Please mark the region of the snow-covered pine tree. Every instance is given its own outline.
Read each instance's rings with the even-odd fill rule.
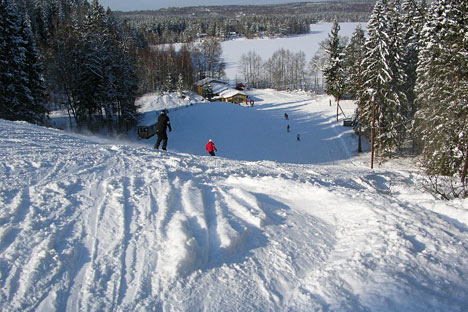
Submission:
[[[36,64],[38,57],[28,21],[24,20],[25,14],[18,11],[11,0],[0,0],[0,118],[12,120],[25,120],[31,122],[39,122],[44,120],[46,111],[43,105],[43,99],[42,74],[39,67]]]
[[[344,63],[346,92],[350,94],[355,99],[357,106],[357,111],[359,115],[362,115],[361,111],[363,106],[363,104],[367,97],[366,91],[364,85],[364,59],[366,50],[365,49],[365,34],[360,24],[354,31],[349,43],[346,47],[344,53]],[[362,146],[361,137],[362,127],[360,123],[359,128],[359,136],[358,151],[362,153]]]
[[[326,84],[325,89],[326,93],[333,96],[336,102],[338,103],[345,89],[345,84],[343,63],[344,53],[343,55],[344,47],[340,40],[339,36],[340,26],[335,18],[327,44],[325,49],[328,55],[328,60],[323,72],[324,79]]]
[[[109,62],[106,67],[106,74],[105,78],[107,90],[111,90],[106,97],[113,113],[112,119],[117,116],[119,129],[129,130],[129,128],[135,124],[138,118],[137,109],[135,103],[138,80],[136,76],[135,44],[130,34],[130,30],[125,28],[117,22],[112,12],[108,9],[105,15],[105,21],[106,27],[109,33]]]
[[[358,101],[365,98],[366,91],[364,88],[364,66],[363,62],[365,55],[365,36],[364,31],[360,25],[355,30],[350,40],[344,51],[344,63],[346,92],[353,96],[353,98]]]
[[[24,66],[25,58],[25,52],[23,48],[23,41],[20,35],[19,19],[19,15],[14,8],[10,0],[0,0],[0,118],[12,120],[18,120],[22,112],[21,96],[31,96],[29,90],[25,89],[26,81],[26,75],[22,70]]]
[[[466,171],[468,151],[468,33],[468,2],[464,0],[437,0],[432,3],[425,26],[422,31],[420,45],[419,62],[417,71],[418,75],[416,87],[418,111],[416,115],[416,132],[423,147],[422,151],[423,161],[428,173],[432,175],[458,176],[463,179],[466,185]]]
[[[399,13],[399,0],[378,0],[371,15],[368,25],[368,37],[366,41],[366,56],[364,60],[364,72],[365,80],[364,85],[367,90],[374,90],[373,97],[364,102],[361,121],[370,129],[372,117],[373,105],[375,103],[376,122],[375,127],[375,151],[382,156],[389,155],[403,143],[408,125],[406,99],[402,89],[405,79],[404,71],[401,63],[402,43],[398,17]]]
[[[23,117],[25,120],[36,123],[41,123],[45,121],[48,110],[46,107],[46,98],[42,64],[41,62],[39,53],[36,47],[34,38],[32,33],[30,21],[29,17],[25,11],[24,13],[23,20],[20,26],[21,37],[23,38],[23,46],[25,54],[24,71],[26,75],[27,86],[30,92],[31,99],[25,98],[24,101],[25,105],[24,106],[25,113]]]
[[[177,93],[179,97],[182,97],[184,89],[184,85],[183,74],[181,73],[179,73],[177,81],[176,86]]]
[[[420,38],[420,34],[425,20],[425,15],[426,5],[425,1],[416,2],[416,0],[403,0],[402,5],[402,12],[401,16],[402,26],[403,52],[401,61],[404,67],[406,79],[402,90],[406,96],[408,104],[408,119],[413,120],[417,109],[415,103],[415,95],[416,73],[418,58]]]
[[[106,46],[108,39],[104,24],[104,11],[97,1],[94,0],[82,19],[77,21],[78,41],[72,55],[75,59],[74,63],[81,65],[77,68],[78,78],[75,84],[75,90],[74,94],[77,101],[78,109],[77,111],[78,115],[77,122],[82,122],[94,129],[99,128],[100,124],[96,122],[95,118],[99,116],[101,123],[104,118],[104,112],[101,105],[104,100],[103,86],[104,88],[105,64],[109,56]]]
[[[404,38],[405,30],[402,19],[404,15],[402,9],[401,0],[392,0],[388,2],[390,15],[391,25],[390,31],[391,37],[391,44],[390,65],[393,73],[391,83],[392,90],[395,95],[395,102],[391,106],[394,110],[389,112],[390,127],[396,131],[395,143],[395,147],[400,148],[406,145],[407,140],[411,126],[410,113],[410,108],[407,97],[405,92],[408,79],[406,72],[406,64],[404,61],[407,43]]]

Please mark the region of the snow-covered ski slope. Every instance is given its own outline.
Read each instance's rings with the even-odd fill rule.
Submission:
[[[329,107],[327,97],[309,98],[304,94],[289,94],[266,90],[251,93],[258,99],[253,108],[221,103],[205,103],[169,112],[175,129],[169,136],[169,152],[154,151],[151,142],[125,143],[77,135],[18,122],[0,121],[0,311],[465,311],[468,304],[468,202],[457,200],[448,202],[435,199],[420,189],[421,176],[392,162],[370,171],[367,155],[357,156],[355,135],[334,118],[335,107]],[[198,150],[208,137],[195,144],[189,132],[202,136],[214,135],[210,125],[218,131],[213,139],[219,146],[221,157],[209,157]],[[286,133],[283,111],[288,111],[292,128],[301,130],[301,142],[295,141],[295,131]],[[201,122],[211,110],[213,123]],[[250,122],[256,123],[255,132],[248,130]],[[291,148],[297,144],[317,146]]]

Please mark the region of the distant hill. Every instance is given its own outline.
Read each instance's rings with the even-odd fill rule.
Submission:
[[[150,11],[116,12],[117,16],[128,23],[132,27],[153,43],[165,43],[190,42],[205,36],[216,37],[223,40],[238,36],[250,38],[267,36],[272,37],[281,37],[309,33],[309,25],[321,22],[332,22],[335,18],[339,22],[367,22],[374,6],[376,0],[343,0],[341,1],[305,2],[270,5],[237,5],[215,6],[200,6],[162,9]]]
[[[339,19],[343,18],[352,14],[361,14],[365,16],[369,15],[376,2],[375,0],[346,0],[338,1],[331,0],[327,1],[307,2],[302,2],[268,5],[239,5],[207,6],[175,7],[164,9],[125,12],[117,11],[116,14],[121,17],[129,18],[133,16],[150,15],[150,16],[161,17],[173,16],[190,18],[191,17],[201,18],[206,17],[223,17],[228,18],[238,16],[253,16],[264,15],[268,16],[275,15],[288,15],[292,16],[303,15],[322,15],[327,14],[331,16],[335,15]]]

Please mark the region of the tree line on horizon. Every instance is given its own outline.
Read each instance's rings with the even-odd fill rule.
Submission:
[[[308,33],[310,24],[321,22],[331,22],[334,18],[338,18],[340,22],[356,22],[367,21],[376,0],[354,0],[350,1],[303,2],[271,5],[248,5],[202,6],[164,9],[149,11],[117,12],[117,16],[128,23],[133,28],[143,35],[153,44],[157,44],[190,42],[205,37],[214,37],[220,40],[226,40],[230,38],[239,36],[248,38],[286,36]]]

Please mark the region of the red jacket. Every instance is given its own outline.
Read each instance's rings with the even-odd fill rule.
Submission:
[[[217,151],[217,150],[213,142],[211,141],[209,141],[206,145],[206,150],[209,152]]]

